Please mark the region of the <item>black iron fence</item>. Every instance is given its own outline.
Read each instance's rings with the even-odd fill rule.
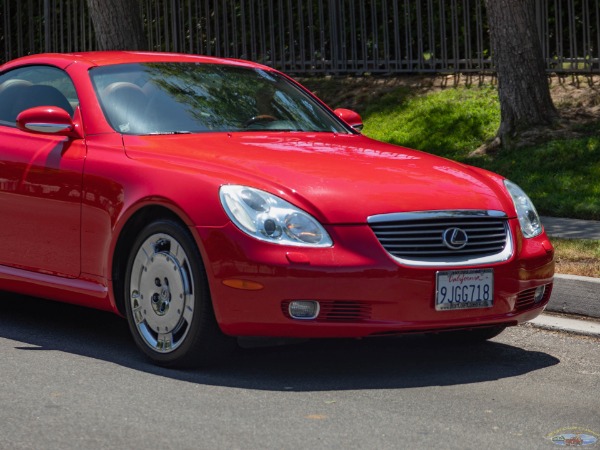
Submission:
[[[422,72],[476,72],[493,70],[484,0],[141,0],[143,18],[151,49],[247,59],[270,65],[290,73],[303,74],[318,73],[345,74]],[[0,62],[22,55],[51,51],[63,52],[93,50],[97,47],[85,0],[2,0],[0,27]],[[600,0],[535,0],[539,33],[548,69],[553,72],[600,73]]]

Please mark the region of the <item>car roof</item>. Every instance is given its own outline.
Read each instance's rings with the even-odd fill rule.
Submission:
[[[163,62],[181,62],[205,64],[222,64],[253,68],[270,69],[268,67],[248,61],[242,60],[196,55],[177,53],[130,51],[95,51],[91,52],[61,53],[44,53],[26,56],[11,61],[0,67],[0,72],[16,66],[38,64],[48,64],[55,65],[61,68],[65,68],[73,63],[80,63],[91,67],[130,63]]]

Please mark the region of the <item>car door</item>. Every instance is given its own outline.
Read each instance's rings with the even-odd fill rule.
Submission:
[[[78,104],[73,83],[64,71],[50,66],[27,66],[0,75],[0,228],[0,265],[35,272],[66,277],[77,277],[80,272],[80,230],[82,183],[82,174],[85,155],[85,144],[83,140],[54,135],[29,132],[18,129],[15,124],[16,115],[23,110],[35,106],[60,106],[73,116]]]

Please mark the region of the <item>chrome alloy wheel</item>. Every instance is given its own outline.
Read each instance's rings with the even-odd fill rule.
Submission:
[[[144,343],[154,351],[165,354],[176,350],[184,341],[190,329],[194,312],[194,283],[188,256],[180,243],[173,237],[165,233],[157,233],[149,236],[138,249],[131,267],[129,289],[131,310],[136,328]]]

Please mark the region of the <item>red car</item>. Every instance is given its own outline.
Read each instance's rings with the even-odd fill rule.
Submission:
[[[19,58],[0,67],[0,199],[1,208],[0,289],[116,312],[126,317],[138,347],[157,364],[176,367],[204,365],[227,353],[237,336],[318,337],[388,336],[408,332],[433,333],[445,340],[480,340],[494,337],[506,327],[534,318],[546,307],[552,288],[554,267],[553,252],[532,202],[520,188],[498,175],[424,153],[371,140],[359,133],[361,118],[350,110],[331,110],[302,86],[275,70],[251,62],[176,54],[117,52],[96,52],[76,54],[45,54]]]

